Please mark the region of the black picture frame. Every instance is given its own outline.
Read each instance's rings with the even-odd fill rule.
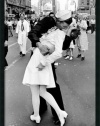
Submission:
[[[96,0],[96,50],[95,48],[96,52],[96,67],[95,65],[96,69],[95,73],[96,79],[96,85],[95,83],[96,87],[96,94],[95,92],[96,96],[95,99],[96,97],[96,109],[95,107],[96,111],[96,126],[99,126],[100,124],[100,1],[98,0]]]
[[[0,126],[4,126],[4,110],[5,112],[4,108],[5,104],[4,103],[5,99],[4,94],[5,93],[4,86],[5,85],[4,82],[4,66],[3,68],[4,60],[4,47],[3,49],[4,45],[4,0],[1,0],[0,3]],[[96,69],[95,73],[96,79],[96,84],[95,82],[96,88],[96,98],[95,96],[96,100],[96,126],[100,126],[100,0],[97,0],[96,3],[96,50],[95,48],[96,52],[96,67],[95,65]]]
[[[4,65],[3,67],[4,63],[4,0],[0,1],[0,125],[3,126],[4,126],[4,98],[5,100],[4,95]]]

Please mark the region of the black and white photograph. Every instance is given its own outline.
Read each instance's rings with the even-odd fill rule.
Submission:
[[[5,126],[96,126],[95,114],[96,110],[95,96],[96,92],[96,75],[95,71],[96,61],[96,22],[96,15],[95,11],[96,5],[96,0],[4,0],[4,66],[4,120]]]

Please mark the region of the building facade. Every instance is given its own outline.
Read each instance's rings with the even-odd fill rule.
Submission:
[[[82,9],[86,9],[84,8],[89,9],[90,1],[91,0],[79,0],[78,3],[78,8]]]
[[[31,0],[6,0],[6,5],[7,7],[6,8],[8,12],[8,14],[17,14],[21,12],[26,10],[27,9],[31,8]]]
[[[38,5],[39,10],[38,13],[40,14],[42,12],[47,12],[45,11],[49,12],[53,11],[55,13],[60,10],[60,4],[58,0],[39,0]]]
[[[97,1],[93,0],[78,0],[78,9],[83,12],[87,12],[91,14],[92,14],[92,9],[93,11],[94,15],[95,14],[95,10],[94,12],[95,8],[95,2]]]

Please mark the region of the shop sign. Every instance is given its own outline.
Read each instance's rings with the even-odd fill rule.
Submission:
[[[8,14],[8,17],[13,17],[14,19],[15,15],[16,14]]]
[[[26,10],[30,10],[30,7],[26,6],[25,10],[26,8]]]
[[[18,5],[18,0],[7,0],[7,3],[15,5]]]

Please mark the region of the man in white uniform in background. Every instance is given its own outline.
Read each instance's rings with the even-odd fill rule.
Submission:
[[[91,35],[95,30],[95,19],[93,17],[90,21],[91,25]]]
[[[21,14],[20,15],[20,19],[17,24],[16,31],[16,32],[18,35],[18,43],[20,47],[20,56],[25,56],[26,52],[26,48],[27,38],[29,30],[29,24],[28,23],[25,19],[25,14],[23,13]]]

